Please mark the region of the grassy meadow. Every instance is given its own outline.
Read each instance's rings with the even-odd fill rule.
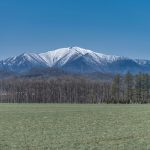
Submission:
[[[103,104],[93,105],[88,104],[84,105],[72,104],[0,104],[0,150],[112,150],[146,150],[150,149],[150,105],[107,105]]]

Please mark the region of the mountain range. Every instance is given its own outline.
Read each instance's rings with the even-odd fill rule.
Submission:
[[[84,74],[97,72],[106,73],[114,73],[112,74],[119,73],[124,74],[129,71],[130,72],[134,74],[140,72],[145,72],[150,73],[150,60],[134,59],[129,58],[121,56],[109,55],[107,55],[78,47],[69,47],[67,48],[62,48],[51,51],[44,53],[37,54],[33,53],[24,53],[18,56],[8,58],[0,61],[0,72],[9,72],[19,74],[26,74],[27,72],[31,72],[34,68],[39,69],[43,69],[54,68],[61,69],[67,72],[73,73]]]

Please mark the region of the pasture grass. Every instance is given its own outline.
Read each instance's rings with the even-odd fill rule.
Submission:
[[[113,105],[99,104],[95,105],[85,104],[80,105],[78,104],[0,104],[0,150],[135,150],[146,150],[150,149],[150,105]]]

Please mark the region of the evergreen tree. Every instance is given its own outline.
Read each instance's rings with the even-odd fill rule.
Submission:
[[[150,85],[149,80],[149,75],[147,74],[142,74],[141,81],[141,103],[147,103],[149,100],[149,83]]]
[[[120,102],[120,98],[121,84],[121,78],[120,74],[117,74],[117,76],[116,74],[112,83],[112,99],[114,102],[115,103],[119,103]]]
[[[142,74],[140,73],[136,75],[135,78],[135,88],[134,92],[135,90],[135,94],[134,101],[137,103],[141,103],[141,97],[142,93],[141,95],[142,91]]]
[[[129,71],[125,76],[124,82],[125,86],[125,90],[124,88],[125,92],[125,103],[132,103],[133,101],[133,83],[134,85],[133,80],[133,76]]]

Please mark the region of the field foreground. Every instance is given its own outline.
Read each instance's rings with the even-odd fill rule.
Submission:
[[[0,150],[104,150],[108,150],[112,149],[117,150],[145,150],[150,149],[150,105],[96,105],[56,104],[0,104]]]

